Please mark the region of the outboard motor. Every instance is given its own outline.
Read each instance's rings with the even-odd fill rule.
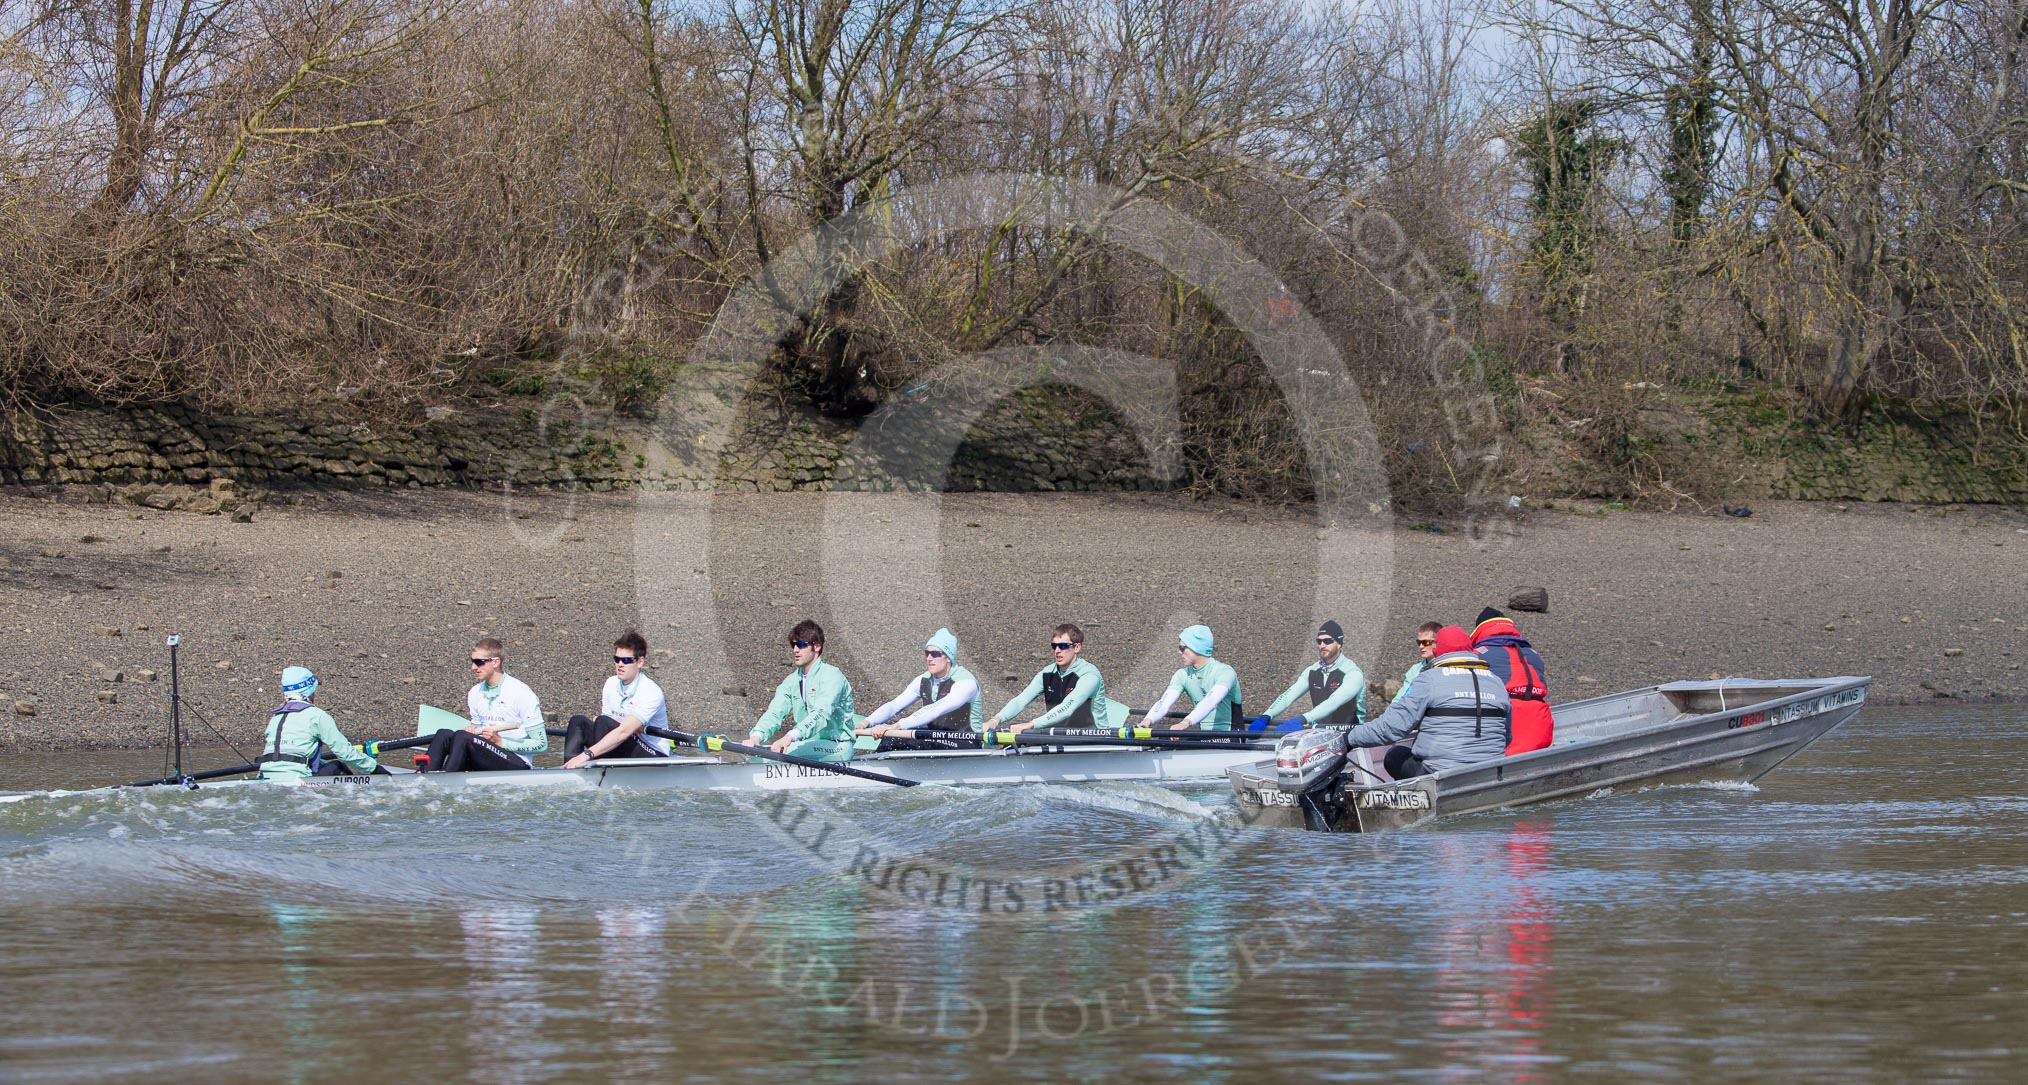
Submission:
[[[1342,770],[1347,751],[1344,732],[1335,728],[1311,728],[1285,735],[1277,741],[1277,781],[1282,792],[1300,794],[1314,789],[1334,777]]]
[[[1346,762],[1348,750],[1345,731],[1337,728],[1313,728],[1282,736],[1277,745],[1277,785],[1282,792],[1296,795],[1308,829],[1330,832],[1345,812],[1336,785]]]

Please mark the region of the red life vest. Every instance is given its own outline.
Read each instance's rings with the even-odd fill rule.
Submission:
[[[1553,719],[1546,691],[1546,679],[1541,669],[1528,661],[1532,649],[1524,651],[1522,645],[1478,643],[1495,636],[1519,638],[1518,632],[1510,619],[1503,616],[1482,621],[1472,634],[1477,650],[1483,657],[1499,651],[1507,656],[1506,684],[1512,704],[1510,741],[1504,752],[1510,756],[1548,747],[1553,741]]]
[[[1512,704],[1510,741],[1504,752],[1509,756],[1544,748],[1551,744],[1553,735],[1553,717],[1546,696],[1546,686],[1542,673],[1529,664],[1524,653],[1517,646],[1487,646],[1494,651],[1503,651],[1508,654],[1510,667],[1507,687]]]

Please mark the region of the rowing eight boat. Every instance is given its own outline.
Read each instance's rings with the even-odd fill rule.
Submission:
[[[1250,747],[1154,749],[1055,744],[986,750],[939,750],[880,753],[853,758],[849,766],[884,776],[952,786],[1065,783],[1217,781],[1231,768],[1261,757],[1260,749]],[[678,757],[659,759],[603,759],[579,769],[545,768],[534,770],[309,777],[291,786],[317,788],[461,787],[504,788],[550,787],[754,791],[887,787],[891,785],[807,767],[768,761],[738,763],[705,757]],[[255,778],[202,784],[202,788],[274,786]],[[28,792],[0,796],[0,802],[12,802],[35,795],[76,794],[72,792]]]

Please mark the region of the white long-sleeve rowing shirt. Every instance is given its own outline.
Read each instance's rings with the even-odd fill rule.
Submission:
[[[1230,730],[1233,726],[1234,711],[1240,704],[1239,680],[1233,667],[1208,657],[1201,666],[1178,668],[1163,697],[1150,708],[1146,718],[1150,726],[1162,726],[1162,717],[1182,694],[1188,693],[1193,701],[1193,711],[1181,722],[1185,726],[1201,726],[1210,729]]]
[[[922,705],[915,711],[892,725],[904,729],[934,728],[941,730],[956,730],[959,719],[964,719],[971,730],[982,731],[983,718],[979,682],[964,667],[954,666],[943,680],[935,680],[926,672],[915,679],[896,697],[865,718],[864,726],[878,726],[887,723],[912,705]],[[961,709],[968,709],[963,716],[958,715]]]

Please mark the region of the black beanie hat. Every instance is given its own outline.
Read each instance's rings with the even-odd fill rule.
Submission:
[[[1334,620],[1325,620],[1317,631],[1319,635],[1342,641],[1344,637],[1343,630],[1339,623]]]
[[[1477,625],[1482,624],[1487,621],[1493,619],[1507,617],[1499,610],[1490,606],[1483,609],[1479,614],[1474,624]]]

